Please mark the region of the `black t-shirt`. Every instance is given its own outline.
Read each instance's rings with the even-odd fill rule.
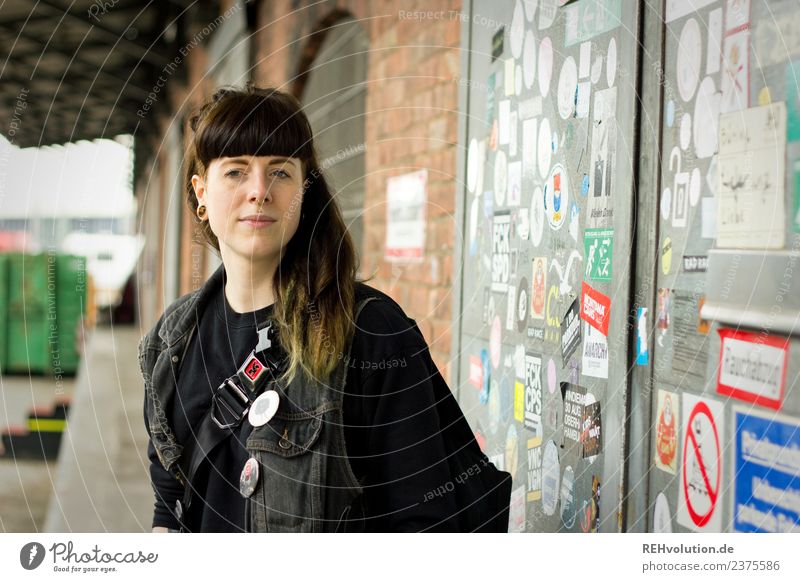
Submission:
[[[354,473],[364,488],[364,499],[369,516],[382,516],[368,521],[368,528],[378,531],[420,531],[440,522],[455,511],[453,501],[445,497],[422,503],[425,493],[436,489],[451,479],[444,458],[444,447],[440,438],[430,371],[423,354],[427,347],[419,335],[413,332],[403,313],[388,301],[371,301],[363,309],[356,323],[343,403],[344,432],[348,457]],[[223,380],[235,372],[257,343],[257,322],[263,321],[272,310],[272,305],[250,313],[236,313],[229,304],[221,285],[200,317],[199,328],[193,339],[181,372],[174,400],[167,413],[178,443],[188,442],[196,426],[210,405],[213,392]],[[239,476],[248,456],[245,445],[252,426],[245,420],[236,433],[218,445],[198,470],[192,483],[195,493],[189,514],[196,531],[219,532],[243,532],[245,520],[245,500],[239,493]],[[170,510],[183,495],[182,486],[162,467],[151,441],[147,450],[151,461],[151,477],[156,496],[153,526],[177,528],[178,524]],[[448,525],[431,528],[440,531]]]

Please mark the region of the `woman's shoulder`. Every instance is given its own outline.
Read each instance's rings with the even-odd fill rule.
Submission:
[[[372,344],[374,348],[384,352],[391,352],[407,348],[425,346],[426,342],[417,327],[415,321],[408,316],[400,305],[387,294],[367,284],[358,282],[355,289],[355,300],[357,312],[355,323],[355,339]]]

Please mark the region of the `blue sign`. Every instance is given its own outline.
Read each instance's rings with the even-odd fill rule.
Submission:
[[[735,441],[733,527],[736,532],[800,532],[800,420],[738,407],[734,411]]]
[[[647,330],[647,308],[638,307],[637,310],[636,354],[636,365],[648,365],[649,361],[648,333]]]

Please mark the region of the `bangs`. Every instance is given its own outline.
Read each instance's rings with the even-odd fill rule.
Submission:
[[[292,103],[282,98],[280,94],[225,96],[217,102],[195,134],[195,147],[200,162],[206,167],[215,158],[247,155],[260,156],[280,156],[298,158],[305,162],[313,157],[313,146],[311,130],[304,114]]]

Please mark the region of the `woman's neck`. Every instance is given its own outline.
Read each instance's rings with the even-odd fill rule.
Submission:
[[[258,310],[274,303],[273,279],[278,264],[273,261],[261,263],[257,263],[236,255],[230,257],[223,257],[226,280],[224,291],[227,301],[236,313],[246,313]]]

